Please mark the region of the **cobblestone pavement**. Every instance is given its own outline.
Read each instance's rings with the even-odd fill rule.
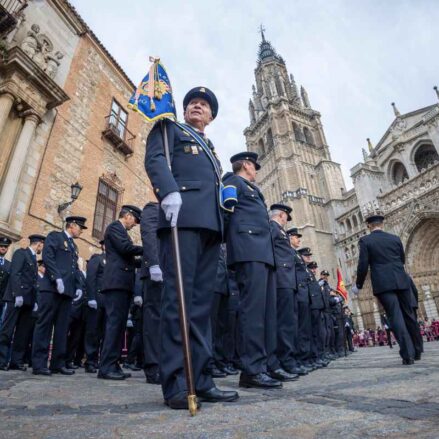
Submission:
[[[314,372],[296,382],[286,384],[282,390],[267,391],[240,389],[240,398],[236,403],[222,404],[204,404],[196,417],[191,418],[186,411],[172,411],[163,405],[160,387],[146,384],[142,372],[135,373],[132,378],[122,382],[103,381],[84,373],[82,369],[72,377],[57,376],[49,377],[34,376],[29,372],[0,372],[0,439],[77,438],[240,438],[393,438],[439,438],[439,342],[426,343],[424,358],[413,366],[402,366],[396,349],[391,350],[387,347],[367,348],[331,363],[329,367]],[[225,389],[237,389],[237,377],[217,380],[218,386]]]

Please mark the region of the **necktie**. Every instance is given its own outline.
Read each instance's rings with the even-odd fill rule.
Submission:
[[[0,266],[3,266],[4,264],[4,258],[2,257],[0,257]]]
[[[73,253],[75,252],[75,247],[74,245],[73,238],[69,237],[68,239],[69,245],[70,248]]]

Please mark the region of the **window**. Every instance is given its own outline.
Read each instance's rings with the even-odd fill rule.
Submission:
[[[99,239],[103,238],[107,226],[116,219],[119,193],[107,183],[101,179],[99,181],[93,227],[93,232],[92,236]]]
[[[260,157],[264,155],[265,155],[265,147],[263,139],[260,139],[258,143],[258,154]]]
[[[402,162],[396,161],[392,167],[392,169],[391,176],[393,184],[397,185],[401,183],[405,180],[408,180],[408,174],[405,167],[404,166]]]
[[[424,144],[419,147],[415,154],[414,160],[417,168],[419,172],[424,169],[436,162],[439,161],[439,156],[434,146],[430,144]]]
[[[121,139],[125,140],[125,136],[128,116],[127,112],[121,107],[117,101],[113,99],[111,109],[110,117],[109,122],[115,129],[118,133]]]
[[[358,223],[356,215],[353,215],[352,220],[354,229],[355,227],[355,230],[358,226]]]
[[[270,150],[274,145],[273,135],[272,134],[272,130],[269,128],[267,132],[266,138],[267,140],[267,149]]]
[[[293,129],[296,142],[297,141],[303,141],[303,136],[302,132],[300,128],[297,124],[293,122]]]
[[[305,126],[303,130],[304,134],[306,143],[311,144],[309,145],[314,145],[314,140],[311,131],[306,127]]]

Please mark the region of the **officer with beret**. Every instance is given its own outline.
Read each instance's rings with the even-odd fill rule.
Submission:
[[[104,272],[106,262],[105,245],[104,240],[99,241],[102,252],[93,254],[87,263],[86,272],[86,285],[87,301],[85,330],[84,347],[86,356],[85,369],[85,373],[96,373],[98,365],[98,358],[101,344],[103,340],[105,331],[105,315],[104,298],[102,293]]]
[[[274,357],[274,362],[270,366],[270,376],[281,381],[292,381],[298,378],[297,374],[291,373],[296,365],[294,357],[294,350],[295,336],[297,332],[297,317],[294,313],[297,285],[293,251],[290,244],[288,236],[284,228],[291,219],[292,208],[286,205],[280,204],[274,204],[270,206],[270,228],[274,247],[274,251],[276,270],[276,281],[277,313],[276,311],[277,323],[275,328],[270,328],[277,336],[277,345]],[[275,292],[269,292],[270,295]]]
[[[37,279],[38,275],[37,262],[37,255],[41,254],[44,244],[45,236],[37,234],[29,235],[29,246],[26,248],[20,248],[15,251],[11,262],[10,277],[4,299],[6,303],[6,308],[2,326],[0,332],[0,370],[8,370],[9,352],[12,340],[13,338],[13,346],[9,368],[25,371],[24,360],[26,350],[32,331],[34,323],[32,316],[32,312],[37,309]]]
[[[240,335],[238,342],[238,351],[242,366],[242,371],[239,383],[241,387],[280,388],[283,384],[279,380],[272,378],[268,373],[276,348],[276,290],[274,266],[274,254],[268,213],[263,194],[255,184],[256,174],[260,167],[257,154],[252,152],[242,152],[231,157],[233,173],[227,173],[223,180],[224,184],[236,187],[238,201],[232,213],[226,216],[226,228],[227,260],[228,266],[236,271],[236,280],[238,284],[240,297],[240,313],[239,317]]]
[[[327,270],[322,270],[320,274],[319,284],[322,288],[323,299],[324,301],[323,319],[325,327],[325,334],[326,334],[324,343],[325,349],[325,360],[333,360],[337,357],[334,356],[332,347],[334,346],[334,321],[333,323],[331,304],[330,305],[331,298],[330,294],[333,289],[329,284],[328,281],[330,274]]]
[[[135,256],[141,256],[143,252],[142,246],[134,245],[127,232],[140,223],[141,209],[132,205],[123,205],[119,214],[119,219],[111,223],[105,231],[104,242],[106,253],[106,263],[104,267],[102,290],[106,315],[105,335],[102,347],[99,369],[98,378],[114,380],[124,380],[132,375],[123,372],[118,362],[122,351],[124,334],[129,311],[130,302],[134,292],[136,263]]]
[[[74,371],[66,367],[67,353],[67,336],[70,310],[73,300],[79,300],[82,296],[82,289],[83,283],[79,272],[78,261],[78,250],[74,240],[80,237],[85,227],[86,218],[79,216],[70,216],[65,219],[65,230],[61,232],[53,231],[47,235],[42,255],[45,267],[45,282],[42,282],[43,289],[39,291],[39,308],[38,319],[34,328],[32,359],[33,375],[50,375],[54,373],[60,373],[64,375],[73,375]],[[48,364],[49,347],[52,333],[54,329],[50,369],[47,368]]]
[[[410,365],[421,358],[421,351],[415,349],[417,337],[418,327],[412,304],[412,294],[410,290],[410,282],[404,267],[405,263],[405,255],[402,243],[398,236],[383,231],[384,223],[384,215],[371,215],[366,220],[370,234],[359,238],[359,258],[357,270],[356,284],[351,291],[356,295],[362,288],[370,265],[373,293],[382,305],[388,317],[391,326],[400,347],[400,353],[403,365]]]
[[[8,281],[10,266],[10,260],[6,259],[6,255],[10,246],[12,242],[9,238],[5,237],[0,237],[0,327],[1,325],[1,320],[3,305],[3,297],[5,293]]]
[[[187,389],[183,366],[184,362],[181,341],[175,269],[174,265],[171,229],[177,225],[188,322],[191,330],[189,331],[195,387],[198,398],[209,402],[232,401],[238,398],[237,392],[224,392],[217,389],[209,372],[209,367],[212,355],[210,317],[214,285],[212,281],[215,277],[223,226],[220,195],[221,167],[212,143],[206,138],[205,129],[216,117],[218,110],[218,102],[213,92],[205,87],[196,87],[188,92],[183,101],[185,124],[165,120],[155,125],[148,137],[145,160],[145,167],[161,207],[159,216],[158,231],[160,242],[160,266],[163,270],[164,286],[160,327],[161,334],[160,375],[165,403],[172,409],[187,409]],[[166,130],[172,165],[170,170],[165,157],[163,134],[162,130]]]

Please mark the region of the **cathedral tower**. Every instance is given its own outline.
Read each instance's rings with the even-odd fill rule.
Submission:
[[[345,187],[339,164],[332,161],[320,118],[320,113],[312,108],[307,92],[303,86],[299,89],[292,74],[288,74],[285,61],[265,38],[263,27],[261,30],[262,41],[259,46],[258,57],[252,96],[249,102],[250,124],[244,131],[248,151],[258,152],[262,168],[258,174],[257,181],[267,200],[267,206],[278,201],[290,205],[293,209],[293,220],[291,226],[297,226],[303,235],[303,245],[311,247],[319,267],[329,269],[334,278],[337,265],[334,244],[334,221]]]

